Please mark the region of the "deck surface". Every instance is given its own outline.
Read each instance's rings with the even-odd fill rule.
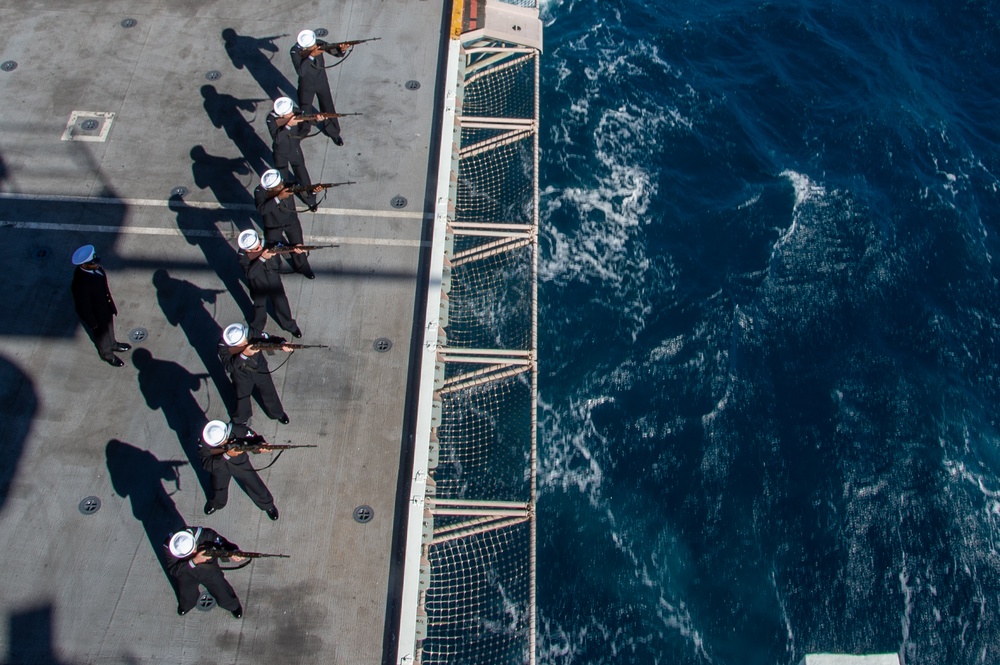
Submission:
[[[401,464],[406,449],[415,313],[422,301],[421,272],[434,167],[432,153],[443,4],[418,0],[326,0],[275,4],[229,0],[116,1],[0,0],[4,36],[0,62],[16,61],[17,68],[0,74],[0,231],[7,256],[7,314],[0,325],[0,452],[0,614],[0,660],[5,663],[339,663],[355,665],[382,662],[386,620],[393,610],[394,529]],[[300,215],[308,242],[340,242],[340,247],[312,253],[315,281],[289,274],[283,281],[306,342],[331,347],[296,352],[273,375],[292,424],[283,426],[266,418],[256,402],[253,427],[273,441],[318,444],[316,449],[289,451],[263,474],[282,516],[271,522],[234,483],[227,508],[205,517],[205,479],[197,473],[196,440],[207,419],[226,419],[230,387],[214,353],[223,326],[243,319],[249,304],[237,261],[234,234],[256,223],[250,193],[270,157],[264,121],[272,96],[295,93],[288,50],[300,28],[327,28],[330,40],[378,37],[328,73],[338,111],[365,114],[342,119],[344,148],[319,135],[304,148],[314,182],[353,180],[359,184],[332,190],[319,213]],[[246,608],[242,621],[219,609],[176,616],[176,599],[156,554],[164,536],[179,524],[211,526],[245,549],[290,554],[292,558],[260,560],[228,576]],[[102,362],[76,317],[69,291],[72,251],[91,242],[102,256],[120,312],[115,324],[121,341],[136,327],[148,332],[117,370]],[[104,141],[62,140],[73,111],[114,113]],[[352,519],[357,505],[371,506],[375,519],[364,525]],[[102,507],[90,515],[79,511],[80,501],[93,495]],[[372,348],[377,338],[392,340],[388,353]]]

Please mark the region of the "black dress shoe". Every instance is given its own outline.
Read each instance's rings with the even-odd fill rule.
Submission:
[[[116,343],[113,348],[114,351],[121,352],[127,351],[133,348],[131,345],[126,343]]]
[[[279,423],[285,425],[289,424],[290,420],[287,414],[283,414],[280,418],[277,419]]]
[[[182,616],[186,615],[189,611],[188,609],[183,609],[179,604],[177,608],[177,615]]]
[[[231,612],[232,616],[237,619],[241,619],[243,615],[243,609],[241,606]]]
[[[123,367],[124,363],[121,359],[116,356],[113,356],[112,359],[105,361],[109,364],[114,367]]]
[[[297,329],[291,333],[293,337],[297,339],[301,339],[303,335],[300,329]]]
[[[279,514],[278,510],[275,505],[271,507],[271,508],[265,511],[268,517],[273,521],[279,520]]]
[[[204,508],[204,512],[207,516],[217,512],[218,508],[214,506],[211,502],[207,502]]]
[[[338,146],[343,146],[344,144],[343,138],[339,136],[332,139],[333,143]]]
[[[315,274],[311,269],[308,269],[301,272],[301,274],[305,277],[310,280],[315,279],[316,275]]]

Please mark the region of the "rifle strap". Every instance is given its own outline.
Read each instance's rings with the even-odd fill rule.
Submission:
[[[293,350],[287,353],[284,361],[278,366],[268,372],[263,372],[268,375],[272,374],[282,367],[287,363],[291,356],[294,352],[294,348]]]
[[[279,450],[272,461],[267,466],[256,469],[259,472],[267,469],[274,465],[278,460],[285,450]]]
[[[242,562],[232,566],[222,566],[220,562],[220,569],[227,571],[238,570],[243,568],[249,565],[253,560],[252,558],[248,558]]]
[[[319,199],[318,197],[315,205],[318,207],[322,202],[324,202],[327,196],[327,191],[328,190],[324,189],[320,191],[322,195]],[[313,212],[307,207],[300,210],[296,208],[296,213]]]
[[[354,44],[348,47],[347,53],[344,56],[337,58],[337,61],[330,65],[323,67],[323,69],[330,69],[334,67],[339,66],[352,54],[354,49]],[[337,57],[332,54],[328,54],[334,57]]]

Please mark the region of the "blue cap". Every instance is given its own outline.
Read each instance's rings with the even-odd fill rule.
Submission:
[[[94,245],[88,244],[77,249],[72,256],[72,261],[74,265],[78,266],[88,262],[94,257],[96,253]]]

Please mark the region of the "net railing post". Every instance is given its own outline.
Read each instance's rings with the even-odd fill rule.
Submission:
[[[531,349],[536,361],[535,369],[531,374],[531,426],[530,431],[531,441],[530,464],[530,503],[534,512],[537,496],[537,436],[538,378],[537,361],[538,339],[538,246],[539,224],[539,133],[537,125],[533,140],[534,144],[533,187],[533,209],[532,214],[534,226],[532,260],[532,310]],[[534,665],[536,659],[537,619],[537,582],[536,567],[537,545],[537,518],[534,513],[530,520],[530,624],[529,632],[530,650],[530,663]],[[534,62],[535,71],[534,114],[536,122],[540,122],[540,102],[539,98],[540,70],[540,60],[536,55]]]

